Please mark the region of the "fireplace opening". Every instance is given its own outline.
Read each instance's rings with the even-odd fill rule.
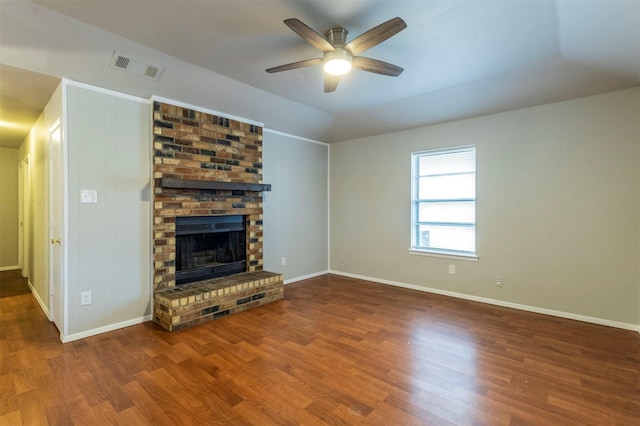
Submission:
[[[176,217],[176,285],[218,277],[225,276],[246,271],[246,235],[245,218],[241,215],[229,215],[225,216],[202,216]]]

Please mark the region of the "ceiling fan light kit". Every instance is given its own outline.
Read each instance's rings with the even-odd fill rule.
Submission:
[[[297,19],[293,18],[285,20],[285,24],[311,45],[323,52],[323,58],[309,59],[266,69],[267,73],[272,73],[306,67],[322,63],[326,73],[324,85],[324,92],[332,92],[336,90],[339,80],[339,76],[343,75],[350,71],[352,67],[361,70],[388,76],[399,76],[404,69],[392,64],[374,59],[362,57],[356,55],[381,43],[406,28],[406,24],[401,18],[396,17],[377,26],[365,32],[355,39],[347,43],[348,30],[341,28],[333,28],[328,30],[324,37]]]
[[[332,75],[338,76],[343,75],[350,71],[352,67],[352,55],[343,48],[338,48],[334,51],[330,52],[324,52],[324,71]]]

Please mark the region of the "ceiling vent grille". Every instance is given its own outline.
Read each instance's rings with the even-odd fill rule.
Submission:
[[[122,70],[127,72],[133,74],[155,80],[157,80],[162,70],[162,67],[156,65],[152,65],[126,55],[116,52],[115,51],[110,64],[110,67]]]

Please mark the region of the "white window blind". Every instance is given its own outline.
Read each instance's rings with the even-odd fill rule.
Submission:
[[[456,148],[412,153],[412,232],[411,249],[421,251],[445,254],[475,256],[476,252],[475,238],[476,224],[475,216],[476,196],[475,188],[476,166],[475,146],[465,146]]]

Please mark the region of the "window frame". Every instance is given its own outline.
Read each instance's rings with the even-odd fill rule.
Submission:
[[[475,145],[467,145],[456,147],[426,150],[411,153],[411,232],[409,252],[412,254],[470,260],[477,260],[477,195],[476,191],[477,185],[477,150]],[[473,171],[474,181],[474,194],[473,198],[448,198],[433,200],[422,200],[418,198],[420,187],[420,178],[438,176],[442,174],[424,175],[419,175],[419,162],[421,157],[450,154],[453,154],[467,151],[473,151],[474,155],[474,167]],[[474,235],[474,250],[470,251],[442,248],[423,247],[419,246],[419,225],[447,226],[456,227],[472,227]],[[431,222],[427,221],[421,222],[418,220],[420,203],[437,202],[447,203],[467,202],[473,202],[473,222]]]

